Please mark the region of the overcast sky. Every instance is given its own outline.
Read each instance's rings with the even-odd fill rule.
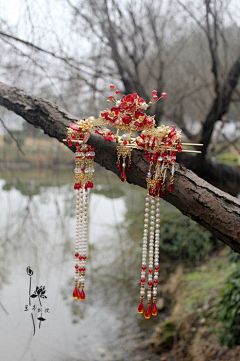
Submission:
[[[71,31],[71,25],[73,21],[72,13],[64,0],[0,0],[0,18],[4,20],[0,25],[3,30],[11,33],[19,37],[30,41],[46,49],[59,53],[60,45],[65,53],[81,58],[86,55],[89,48],[88,41],[84,38]],[[231,0],[232,8],[231,14],[233,20],[240,24],[240,0]],[[61,85],[55,81],[52,87],[53,92],[57,93]],[[16,83],[16,85],[24,87],[29,90],[26,78],[26,84],[20,84]],[[47,75],[51,76],[51,67],[45,69]],[[0,54],[0,60],[4,61],[7,54]],[[13,117],[5,115],[5,119],[9,119],[10,124]],[[77,4],[78,0],[70,0],[73,4]],[[182,2],[188,4],[189,0],[182,0]],[[9,79],[1,79],[1,81],[6,81],[9,83]],[[121,0],[126,2],[130,0]],[[227,22],[230,22],[229,17]],[[195,3],[199,0],[193,1]]]

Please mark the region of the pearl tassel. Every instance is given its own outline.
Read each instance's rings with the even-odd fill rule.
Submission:
[[[87,232],[88,204],[88,190],[83,190],[82,209],[83,210],[82,215],[83,216],[82,223],[82,237],[80,255],[81,255],[80,264],[80,272],[79,283],[79,287],[82,287],[81,296],[81,300],[85,299],[84,287],[85,283],[86,262],[87,256],[86,257],[87,249]]]
[[[155,234],[154,253],[155,251],[154,258],[154,273],[153,292],[153,299],[152,316],[156,316],[158,312],[157,309],[156,305],[157,289],[158,281],[159,261],[159,250],[160,230],[160,198],[156,196],[156,219]]]
[[[151,305],[152,289],[153,281],[152,283],[153,263],[154,242],[154,235],[155,215],[155,199],[153,196],[151,199],[150,224],[149,233],[149,252],[148,256],[149,260],[148,279],[148,283],[147,302],[148,304],[144,314],[144,318],[149,319],[151,316]]]
[[[149,196],[147,196],[145,202],[145,207],[144,226],[143,236],[142,255],[142,262],[141,279],[140,298],[140,303],[138,309],[139,314],[144,312],[143,302],[143,300],[145,293],[145,282],[146,274],[147,254],[147,249],[148,237],[149,217]]]
[[[74,187],[77,191],[76,200],[76,235],[75,258],[75,287],[73,293],[73,298],[83,300],[85,300],[85,293],[84,291],[86,266],[87,252],[88,210],[88,199],[89,189],[93,187],[93,161],[95,154],[92,148],[88,148],[86,145],[82,145],[80,149],[76,152],[75,157],[76,161],[75,170],[75,185]],[[92,151],[87,151],[89,149]]]
[[[151,315],[156,316],[158,312],[156,306],[157,288],[158,282],[159,260],[159,251],[160,229],[160,197],[151,197],[147,196],[145,202],[145,207],[144,228],[143,235],[142,258],[141,285],[140,292],[140,303],[138,309],[139,314],[144,312],[143,300],[145,295],[145,286],[147,259],[147,253],[148,255],[148,272],[147,307],[144,314],[145,318],[149,319]],[[151,299],[153,300],[152,310],[151,308]],[[150,208],[148,207],[150,202]],[[149,246],[148,243],[148,238],[149,240]]]

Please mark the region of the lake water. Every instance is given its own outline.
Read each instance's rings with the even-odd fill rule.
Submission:
[[[0,346],[1,360],[21,361],[90,360],[154,360],[151,355],[147,358],[138,348],[139,343],[148,338],[154,325],[158,322],[157,318],[146,321],[137,311],[139,300],[139,286],[141,254],[141,239],[133,239],[128,235],[125,216],[139,208],[139,204],[144,201],[145,191],[135,186],[121,183],[116,176],[103,170],[96,173],[95,180],[96,185],[90,200],[89,241],[89,257],[87,262],[86,283],[86,302],[72,299],[74,280],[75,194],[73,190],[73,175],[71,171],[15,171],[3,169],[0,173]],[[29,307],[29,287],[30,277],[25,270],[29,265],[33,271],[31,278],[31,294],[37,286],[45,286],[47,298],[41,298],[42,310],[40,310],[38,297],[32,299]],[[40,322],[39,317],[45,319]]]

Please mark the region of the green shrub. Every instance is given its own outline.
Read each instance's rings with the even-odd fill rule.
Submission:
[[[221,291],[219,306],[220,306],[220,311],[219,315],[222,325],[222,329],[220,335],[220,341],[222,345],[227,345],[231,347],[238,345],[240,345],[240,270],[239,263],[232,264],[232,269],[231,273],[227,277],[225,285]]]
[[[218,245],[217,240],[212,236],[210,232],[205,229],[189,218],[181,214],[181,212],[174,208],[167,209],[162,207],[161,218],[161,226],[160,249],[162,252],[171,258],[175,259],[188,260],[192,262],[203,260],[213,252]]]
[[[231,249],[229,250],[229,254],[228,258],[230,263],[240,263],[240,254],[235,252]]]
[[[217,161],[221,163],[233,165],[239,164],[239,156],[235,154],[231,153],[221,153],[223,154],[219,154],[216,158]]]
[[[166,205],[166,203],[162,201],[161,210],[161,225],[160,248],[160,253],[165,255],[171,259],[187,261],[188,262],[195,263],[204,259],[205,260],[220,244],[211,234],[211,233],[189,218],[185,216],[178,210],[172,206]],[[130,204],[131,209],[125,215],[128,226],[128,231],[133,239],[141,239],[143,230],[143,217],[144,211],[142,207],[143,203],[141,198],[141,204],[137,206],[135,211]]]

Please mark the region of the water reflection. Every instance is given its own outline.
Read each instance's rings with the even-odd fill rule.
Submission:
[[[137,353],[135,349],[146,323],[136,312],[139,290],[140,250],[140,240],[131,240],[125,227],[126,215],[137,210],[144,192],[139,188],[121,183],[115,176],[104,171],[98,172],[96,176],[97,187],[91,195],[90,208],[89,251],[86,288],[87,299],[85,303],[73,300],[71,294],[73,289],[74,263],[73,259],[75,226],[75,197],[72,188],[73,177],[71,172],[31,171],[17,171],[13,173],[9,171],[0,175],[0,235],[1,239],[0,258],[0,283],[1,295],[0,299],[1,331],[0,343],[2,359],[21,360],[129,360],[134,359]],[[28,265],[34,270],[33,288],[40,284],[46,287],[48,297],[46,303],[50,310],[48,317],[34,337],[32,335],[32,323],[29,313],[24,312],[24,307],[28,302],[29,279],[25,272]],[[158,320],[147,322],[147,328],[151,328],[151,323]]]

